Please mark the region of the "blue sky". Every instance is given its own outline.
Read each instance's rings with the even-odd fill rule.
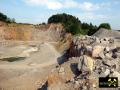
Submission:
[[[71,14],[79,18],[82,22],[86,22],[88,23],[92,22],[94,24],[98,25],[101,23],[106,22],[110,23],[113,29],[120,29],[120,0],[0,0],[0,12],[2,12],[11,18],[15,18],[17,22],[30,23],[37,24],[43,22],[47,22],[47,20],[51,15],[59,13],[66,13]]]

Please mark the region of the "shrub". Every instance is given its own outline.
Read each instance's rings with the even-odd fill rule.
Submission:
[[[103,28],[110,30],[111,30],[111,27],[109,23],[101,23],[98,28],[98,29]]]

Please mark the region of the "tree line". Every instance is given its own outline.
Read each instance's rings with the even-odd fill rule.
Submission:
[[[14,18],[10,18],[6,15],[0,12],[0,21],[1,21],[9,23],[15,23],[15,19]]]
[[[60,14],[52,15],[53,16],[49,17],[48,21],[48,25],[50,23],[62,23],[66,31],[67,32],[72,33],[74,35],[78,34],[87,35],[91,35],[95,33],[95,32],[101,28],[104,28],[110,30],[111,28],[110,24],[108,23],[103,23],[98,26],[94,25],[91,23],[87,24],[89,23],[81,22],[77,17],[64,13]],[[14,18],[10,18],[6,15],[4,15],[4,14],[0,12],[0,21],[6,22],[9,23],[15,23],[15,19]],[[44,24],[46,23],[41,23]]]
[[[73,35],[80,34],[87,35],[91,35],[95,33],[95,32],[101,28],[109,29],[110,31],[111,27],[109,23],[103,23],[98,26],[94,25],[91,23],[89,24],[84,22],[82,23],[77,17],[64,13],[60,14],[53,15],[48,19],[48,23],[62,23],[64,26],[66,31],[72,33]]]

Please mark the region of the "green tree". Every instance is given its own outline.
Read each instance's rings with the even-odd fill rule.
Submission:
[[[93,35],[97,30],[97,26],[92,24],[92,23],[89,24],[84,22],[82,24],[82,30],[83,30],[85,34],[89,35]]]
[[[68,14],[62,13],[64,14],[59,14],[53,15],[48,19],[48,23],[62,23],[64,26],[66,31],[72,33],[73,35],[77,34],[81,34],[85,35],[88,34],[86,35],[91,35],[95,33],[97,30],[99,28],[91,23],[90,24],[83,22],[82,24],[81,21],[79,19],[74,16]]]
[[[92,24],[93,23],[90,23],[89,28],[89,30],[87,34],[91,36],[92,35],[98,30],[98,27],[97,26]]]
[[[111,27],[109,23],[103,23],[99,25],[98,29],[103,28],[110,30],[111,30]]]
[[[66,31],[72,33],[74,35],[79,33],[83,33],[81,31],[81,21],[77,18],[74,16],[68,14],[62,13],[64,14],[59,14],[53,15],[48,19],[48,23],[62,23],[64,26]]]
[[[6,22],[9,23],[15,23],[15,19],[13,17],[12,19],[8,17],[2,13],[0,11],[0,21]]]
[[[0,21],[6,21],[7,20],[7,16],[0,12]]]

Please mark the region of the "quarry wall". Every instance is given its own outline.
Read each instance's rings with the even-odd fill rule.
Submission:
[[[65,32],[65,31],[62,25],[60,24],[54,24],[38,25],[22,24],[18,24],[14,23],[16,24],[11,23],[13,24],[9,24],[2,22],[0,22],[0,40],[13,40],[28,41],[58,41],[60,38],[64,36]]]

